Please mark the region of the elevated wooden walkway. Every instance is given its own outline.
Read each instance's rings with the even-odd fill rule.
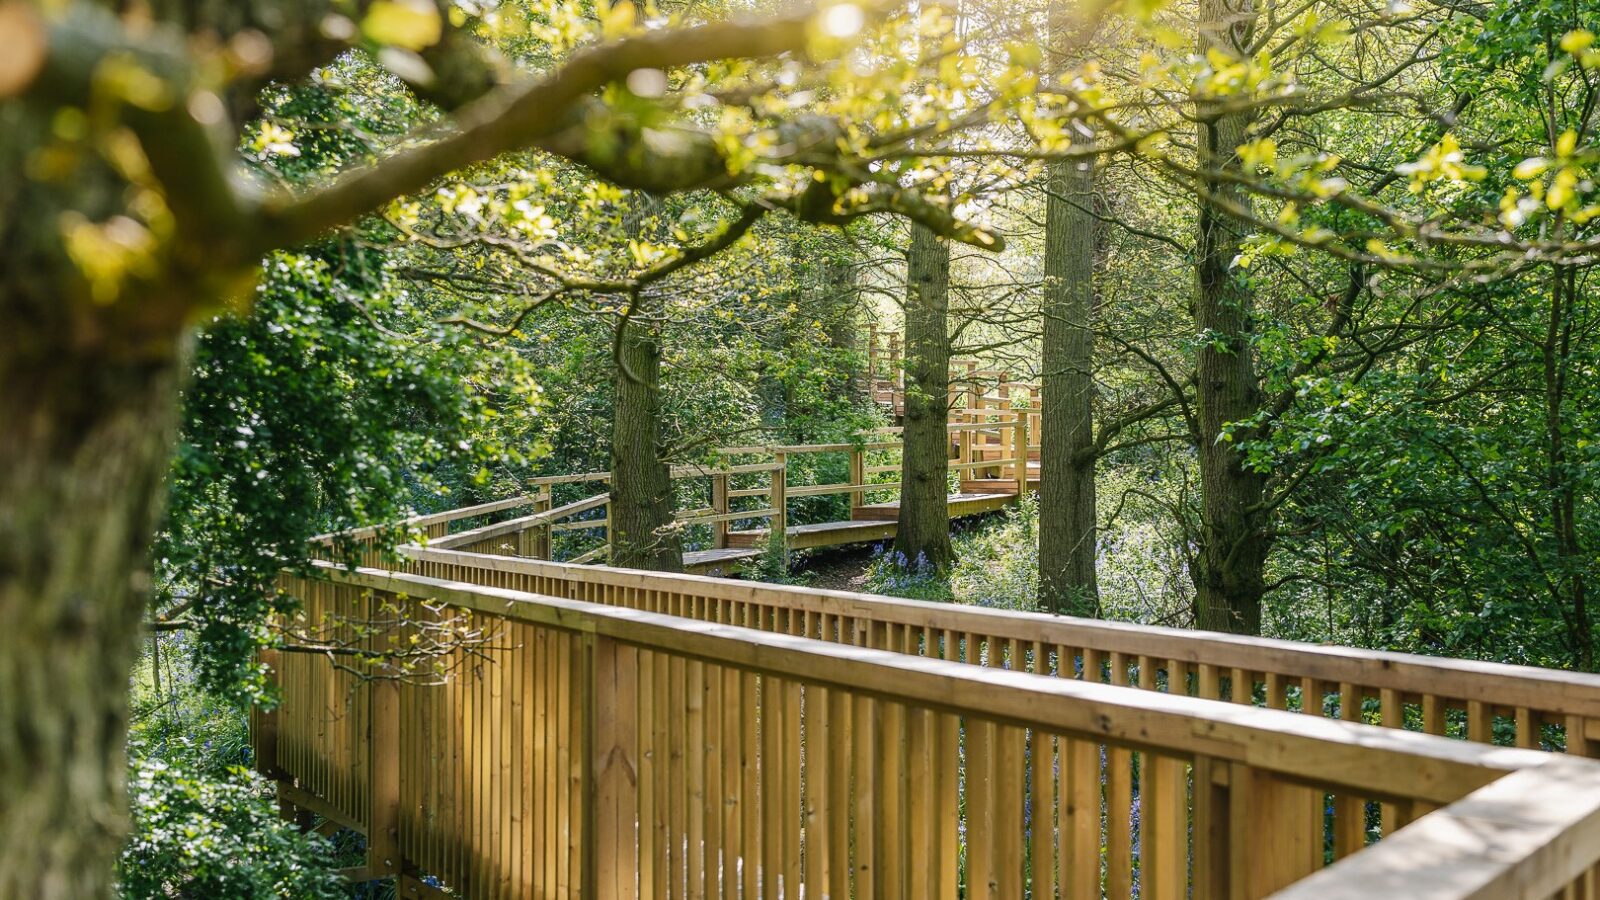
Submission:
[[[1117,900],[1591,898],[1600,857],[1600,735],[1600,677],[1579,674],[1131,625],[441,549],[402,546],[387,570],[320,565],[309,577],[286,573],[281,585],[303,608],[282,625],[291,638],[352,653],[263,653],[283,702],[252,717],[257,760],[290,808],[366,834],[367,862],[351,878],[399,877],[399,897],[528,898],[1111,898]],[[412,523],[442,539],[456,527],[515,510],[461,510]],[[376,534],[346,535],[371,547]]]
[[[784,550],[800,550],[885,541],[896,536],[899,482],[900,427],[890,427],[863,434],[847,443],[730,447],[717,450],[714,463],[672,469],[681,495],[695,493],[705,505],[679,511],[676,523],[687,531],[689,549],[682,554],[686,571],[695,574],[733,574],[769,549],[774,528],[782,528]],[[423,533],[430,545],[442,548],[588,563],[606,560],[610,542],[608,472],[593,472],[532,478],[530,494],[463,511],[461,519],[521,509],[527,514],[456,533]],[[998,511],[1038,485],[1037,445],[1029,444],[1029,435],[1037,432],[1037,411],[1023,399],[971,394],[954,396],[951,418],[948,468],[960,477],[960,490],[949,497],[949,517],[953,519]],[[795,522],[789,508],[797,499],[839,496],[838,520]],[[819,471],[830,455],[835,468],[848,474],[843,482],[798,484],[795,473]],[[601,491],[555,506],[553,500],[557,491]],[[806,456],[810,465],[797,465]]]

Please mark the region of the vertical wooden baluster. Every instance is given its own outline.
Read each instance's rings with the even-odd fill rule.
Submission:
[[[878,822],[876,842],[878,863],[878,892],[881,897],[891,897],[904,890],[907,881],[905,800],[906,776],[905,766],[907,711],[903,704],[881,701],[878,726],[878,775],[876,779]]]
[[[1307,796],[1313,789],[1290,783],[1262,770],[1240,763],[1232,763],[1229,776],[1230,806],[1230,876],[1235,894],[1246,897],[1265,897],[1311,873],[1312,845],[1320,831],[1320,819],[1313,820]]]
[[[1101,885],[1101,762],[1099,745],[1084,740],[1058,736],[1056,740],[1059,763],[1058,777],[1061,791],[1057,808],[1057,829],[1060,896],[1064,899],[1097,896]]]
[[[1428,734],[1439,735],[1446,735],[1447,727],[1445,709],[1441,698],[1433,694],[1425,694],[1422,699],[1423,730]]]
[[[826,825],[827,861],[825,866],[827,879],[825,897],[829,900],[848,900],[850,892],[851,861],[850,857],[851,785],[850,759],[854,740],[852,721],[852,696],[842,689],[828,692],[828,717],[830,728],[824,749],[828,771],[827,790],[829,813]]]
[[[801,744],[802,688],[798,682],[786,681],[784,685],[782,729],[779,736],[782,757],[783,795],[783,896],[799,896],[801,871],[802,781]]]
[[[1469,700],[1467,706],[1468,740],[1475,742],[1488,744],[1493,742],[1493,717],[1491,709],[1481,700]]]
[[[1132,777],[1132,752],[1122,747],[1107,747],[1106,804],[1106,894],[1109,900],[1127,900],[1131,896],[1132,874],[1131,829]],[[1124,653],[1114,652],[1110,656],[1110,680],[1113,685],[1127,685],[1129,673],[1128,658]]]
[[[877,795],[875,780],[876,751],[874,737],[877,728],[879,702],[864,696],[853,697],[852,745],[854,780],[854,897],[858,900],[872,900],[877,897],[876,886],[881,848],[876,843],[878,810],[874,802]]]
[[[660,749],[655,740],[657,706],[655,702],[655,652],[641,651],[638,666],[639,677],[638,700],[639,770],[638,775],[639,897],[654,899],[664,895],[664,883],[658,879],[657,864],[659,845],[654,824],[657,820],[656,798],[658,777],[658,754]]]
[[[593,721],[589,762],[592,780],[588,784],[594,804],[587,818],[593,842],[586,849],[587,871],[584,883],[593,885],[598,900],[626,900],[640,895],[637,846],[638,798],[635,776],[637,769],[636,749],[638,724],[635,718],[639,665],[639,649],[605,637],[588,637],[594,687],[587,707]]]
[[[1248,705],[1254,705],[1254,677],[1252,673],[1246,670],[1234,667],[1231,671],[1230,698],[1231,702]]]
[[[1028,731],[1028,830],[1030,843],[1029,894],[1035,897],[1055,897],[1056,888],[1053,831],[1056,798],[1054,744],[1052,737],[1035,728]],[[1036,666],[1045,667],[1046,662],[1042,654],[1036,649]]]
[[[1383,727],[1399,729],[1404,727],[1404,708],[1402,695],[1396,689],[1384,688],[1380,690],[1380,722]],[[1384,802],[1380,806],[1381,835],[1388,838],[1399,826],[1398,819],[1398,809],[1394,803]]]
[[[687,883],[686,896],[692,900],[702,900],[706,893],[705,827],[706,823],[706,792],[704,779],[706,750],[705,680],[704,663],[697,660],[686,660],[684,666],[685,681],[684,696],[686,705],[684,746],[685,752],[679,777],[685,785],[686,821],[685,864]]]
[[[934,768],[935,820],[934,847],[931,867],[936,876],[932,896],[940,900],[956,900],[959,888],[959,827],[961,815],[959,793],[960,719],[951,713],[934,713],[932,725],[935,743],[932,764]]]
[[[1540,749],[1542,745],[1538,720],[1529,708],[1523,707],[1516,707],[1515,712],[1516,746],[1525,749]]]
[[[743,840],[742,817],[748,798],[741,793],[742,752],[742,712],[744,704],[741,673],[729,665],[722,669],[722,739],[724,747],[720,776],[722,784],[723,805],[721,810],[723,841],[723,858],[721,866],[722,897],[731,900],[739,896],[739,873],[741,857],[746,845]]]
[[[1201,664],[1198,669],[1198,696],[1205,699],[1221,699],[1221,680],[1216,666],[1208,664]]]
[[[1334,808],[1334,859],[1341,859],[1364,847],[1366,840],[1366,806],[1361,799],[1342,792],[1335,797]],[[1359,689],[1351,683],[1340,683],[1338,687],[1340,698],[1340,719],[1353,722],[1362,722],[1362,704]]]
[[[803,804],[805,824],[803,834],[803,883],[806,896],[817,897],[827,894],[828,832],[831,826],[831,808],[828,787],[830,772],[826,755],[828,743],[832,738],[830,695],[835,691],[815,686],[804,688],[804,791]]]
[[[1019,727],[999,725],[996,729],[996,750],[994,758],[995,783],[995,823],[997,834],[995,857],[996,880],[999,897],[1023,897],[1024,833],[1023,811],[1024,797],[1024,731]]]
[[[671,704],[670,682],[672,670],[669,654],[665,652],[653,653],[654,669],[653,687],[656,710],[654,718],[654,743],[656,764],[655,801],[655,818],[651,826],[654,832],[654,849],[659,897],[681,897],[679,885],[675,882],[672,861],[676,856],[671,852],[673,836],[671,821],[672,812],[673,782],[676,775],[672,759],[672,720],[676,717]]]
[[[910,707],[906,713],[906,788],[905,817],[907,838],[906,867],[906,881],[911,897],[930,897],[933,891],[936,873],[937,853],[934,843],[934,832],[940,813],[934,793],[934,755],[933,714],[923,707]]]
[[[761,692],[768,688],[761,678],[750,672],[742,672],[742,688],[741,718],[742,744],[741,772],[742,778],[741,796],[742,816],[741,826],[743,850],[741,871],[742,897],[751,900],[760,896],[759,867],[764,857],[761,808],[768,798],[761,795],[760,748],[757,719],[761,708]]]
[[[783,814],[782,757],[780,746],[783,732],[781,708],[785,691],[781,680],[767,674],[761,678],[759,737],[761,828],[763,838],[760,871],[761,897],[775,900],[779,897],[778,882],[783,869],[784,831]]]
[[[723,691],[725,667],[707,665],[704,675],[705,707],[704,728],[705,732],[702,782],[705,792],[703,807],[705,844],[704,855],[705,875],[705,895],[712,897],[721,896],[721,874],[724,842],[723,817],[724,798],[722,776],[724,766]]]
[[[993,751],[995,725],[991,722],[968,717],[965,721],[966,753],[965,758],[967,869],[966,896],[975,900],[996,897],[995,864],[993,849],[996,827],[994,815]]]
[[[1188,845],[1186,834],[1188,811],[1188,767],[1182,759],[1146,752],[1142,754],[1140,820],[1140,895],[1143,900],[1182,900],[1188,880]]]

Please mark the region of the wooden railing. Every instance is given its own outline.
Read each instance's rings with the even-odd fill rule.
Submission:
[[[1100,624],[934,607],[921,622],[898,604],[849,595],[761,588],[727,593],[728,582],[511,560],[462,561],[467,553],[407,550],[444,577],[322,566],[315,581],[285,576],[284,588],[304,601],[303,623],[345,620],[368,655],[342,667],[308,653],[271,657],[284,704],[256,721],[258,757],[294,801],[369,833],[368,875],[402,874],[401,896],[431,896],[430,877],[464,897],[1080,897],[1147,898],[1353,897],[1362,884],[1399,886],[1368,897],[1575,897],[1599,857],[1600,762],[1272,709],[1272,675],[1301,666],[1317,698],[1326,677],[1344,678],[1340,701],[1375,682],[1407,701],[1422,660],[1377,656],[1355,677],[1356,654],[1161,632],[1149,637]],[[387,676],[382,648],[407,645],[409,624],[373,629],[374,610],[397,611],[406,623],[463,614],[487,642],[452,651],[436,670],[454,674],[431,687]],[[1453,828],[1471,830],[1496,850],[1447,886],[1406,877],[1429,867]],[[1532,718],[1553,706],[1525,692],[1540,673],[1438,663],[1486,686],[1499,674],[1518,684],[1501,690]],[[1591,714],[1596,685],[1577,676],[1551,676],[1555,707]],[[1377,846],[1353,854],[1371,835],[1367,801],[1395,811]],[[561,588],[566,597],[473,583],[491,579]],[[1234,704],[1184,694],[1239,687]]]
[[[933,604],[858,593],[460,553],[410,546],[402,550],[410,572],[457,582],[487,585],[714,621],[729,607],[744,621],[764,623],[784,632],[886,649],[927,648],[932,640],[971,640],[1028,661],[1027,669],[1082,679],[1090,672],[1100,681],[1172,691],[1176,684],[1188,695],[1295,711],[1489,743],[1600,756],[1600,676],[1554,670],[948,604]],[[1062,657],[1076,661],[1066,673],[1058,668]]]
[[[900,427],[888,427],[858,435],[854,442],[728,447],[715,451],[713,465],[674,465],[670,474],[677,483],[699,481],[705,505],[679,511],[675,522],[681,526],[709,526],[711,548],[727,548],[735,523],[761,526],[781,536],[790,522],[790,500],[847,494],[849,515],[861,512],[873,496],[897,495],[901,482],[882,478],[900,473],[900,463],[873,463],[873,453],[891,457],[901,449]],[[529,494],[406,520],[396,528],[367,528],[320,536],[312,543],[332,550],[338,540],[353,546],[362,564],[382,567],[392,560],[383,550],[397,531],[410,531],[436,548],[551,559],[557,535],[571,532],[591,535],[572,562],[586,563],[607,558],[610,544],[609,471],[530,477]],[[949,468],[972,489],[1021,494],[1030,489],[1028,460],[1038,447],[1029,443],[1031,412],[1025,409],[973,408],[951,412]],[[791,465],[806,455],[839,454],[847,456],[845,481],[820,484],[791,484]],[[552,503],[557,486],[590,486],[591,493],[555,507]],[[765,502],[753,507],[741,502],[749,497]]]

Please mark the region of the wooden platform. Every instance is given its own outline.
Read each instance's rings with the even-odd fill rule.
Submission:
[[[893,539],[897,533],[899,501],[855,507],[852,520],[790,526],[785,531],[788,548],[797,550],[876,542]],[[997,511],[1014,502],[1016,494],[1000,492],[963,492],[949,496],[949,515],[951,519]],[[728,532],[729,551],[702,551],[685,555],[685,567],[696,566],[690,571],[703,571],[700,557],[705,554],[727,553],[735,549],[754,554],[754,549],[765,545],[770,535],[769,528]]]
[[[719,549],[713,549],[684,552],[683,557],[684,571],[689,574],[719,576],[732,574],[740,570],[750,561],[758,557],[761,551],[753,547],[730,547]]]

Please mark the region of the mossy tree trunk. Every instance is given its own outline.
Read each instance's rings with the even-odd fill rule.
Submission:
[[[948,243],[923,226],[911,225],[905,305],[905,400],[900,504],[895,548],[912,566],[920,562],[942,572],[952,563],[948,510],[948,417],[951,341],[948,326],[950,255]]]
[[[1250,112],[1230,111],[1222,101],[1198,99],[1197,160],[1202,173],[1195,254],[1194,325],[1201,340],[1196,362],[1197,442],[1202,490],[1198,562],[1194,575],[1197,591],[1197,621],[1200,628],[1250,634],[1260,633],[1265,563],[1272,544],[1264,502],[1267,475],[1246,467],[1236,441],[1225,435],[1230,425],[1249,421],[1261,410],[1263,398],[1255,363],[1253,297],[1234,265],[1246,226],[1225,208],[1248,206],[1248,198],[1236,183],[1241,168],[1236,149],[1247,141],[1252,118]],[[1255,14],[1252,0],[1200,0],[1198,47],[1202,55],[1213,48],[1235,58],[1247,55]]]
[[[675,507],[668,460],[664,458],[661,430],[660,339],[658,326],[636,322],[625,329],[618,345],[611,465],[612,474],[610,514],[611,565],[660,571],[682,571],[681,541],[673,524]]]
[[[1096,508],[1093,399],[1094,263],[1097,230],[1091,213],[1095,183],[1094,162],[1086,159],[1053,161],[1048,171],[1042,352],[1039,557],[1041,607],[1055,613],[1098,615]]]

